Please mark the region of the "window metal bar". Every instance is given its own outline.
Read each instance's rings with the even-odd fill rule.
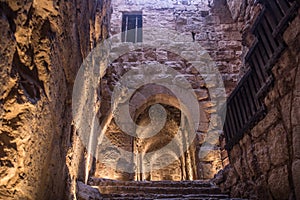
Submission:
[[[125,36],[124,41],[127,42],[128,26],[128,21],[129,19],[128,18],[130,17],[126,16],[126,20],[125,29]]]
[[[136,19],[135,33],[135,43],[139,42],[138,41],[138,17],[137,15],[135,19]]]

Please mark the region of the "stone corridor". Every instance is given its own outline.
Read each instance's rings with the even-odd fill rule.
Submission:
[[[246,199],[295,200],[300,199],[300,58],[300,14],[299,0],[71,0],[0,0],[0,200],[41,200],[64,199],[68,200],[133,199]]]

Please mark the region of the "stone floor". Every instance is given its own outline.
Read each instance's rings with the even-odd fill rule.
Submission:
[[[230,199],[228,194],[222,193],[219,187],[218,187],[210,181],[182,181],[178,182],[172,181],[118,181],[106,179],[101,179],[93,178],[89,180],[88,186],[78,181],[77,194],[77,199],[80,200],[103,200],[110,200],[108,199],[122,200],[133,199],[131,200],[144,199],[148,200],[163,199],[169,199],[178,200],[182,199],[199,200],[207,200]]]

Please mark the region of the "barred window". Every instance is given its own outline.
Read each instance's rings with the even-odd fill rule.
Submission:
[[[142,42],[142,19],[142,13],[123,13],[122,24],[122,42],[134,42],[132,43]]]

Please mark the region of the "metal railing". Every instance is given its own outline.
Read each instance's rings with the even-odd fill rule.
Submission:
[[[271,86],[273,82],[273,77],[271,71],[272,68],[277,61],[286,46],[282,38],[283,33],[289,25],[289,23],[297,13],[298,7],[299,6],[297,0],[266,0],[261,2],[263,5],[263,9],[255,22],[251,31],[256,36],[256,41],[250,49],[245,59],[248,70],[228,99],[227,104],[227,113],[224,126],[224,131],[226,142],[226,149],[229,150],[243,138],[245,132],[249,131],[257,123],[264,117],[267,111],[265,106],[263,100]]]

